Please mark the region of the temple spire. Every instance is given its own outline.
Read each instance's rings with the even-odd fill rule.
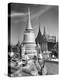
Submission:
[[[39,24],[39,33],[41,33],[40,26],[40,21]]]
[[[32,29],[31,24],[31,20],[30,15],[31,17],[30,12],[30,8],[28,8],[28,17],[27,24],[28,24],[26,28],[27,29],[29,30]]]
[[[41,32],[40,25],[40,16],[38,20],[39,20],[38,23],[39,21],[39,30],[38,34],[41,35],[42,35]]]
[[[46,30],[44,26],[43,38],[45,42],[46,40],[47,42],[46,34]]]
[[[46,31],[44,26],[44,31],[43,35],[47,36],[46,35]]]
[[[38,19],[39,21],[38,20],[39,24],[39,29],[36,39],[35,38],[36,43],[40,43],[38,44],[42,43],[43,40],[40,28],[40,19]]]
[[[23,41],[24,45],[26,43],[33,43],[35,46],[35,38],[33,30],[31,26],[30,13],[30,9],[28,7],[28,18],[26,28],[24,33],[24,37]]]
[[[38,23],[39,21],[39,33],[41,34],[40,26],[40,16],[38,20],[39,20]]]

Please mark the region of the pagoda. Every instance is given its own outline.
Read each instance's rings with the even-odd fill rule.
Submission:
[[[22,48],[22,54],[23,56],[22,57],[26,55],[28,55],[29,58],[35,56],[37,56],[37,52],[35,48],[36,48],[35,38],[32,26],[31,25],[30,13],[30,9],[28,7],[28,17],[26,29],[25,28],[24,35],[22,45],[23,45]]]

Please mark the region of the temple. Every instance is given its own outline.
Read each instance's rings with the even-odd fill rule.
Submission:
[[[36,44],[38,44],[38,42],[41,47],[42,52],[46,51],[44,52],[49,51],[51,51],[54,46],[56,43],[56,37],[55,36],[51,36],[46,34],[46,30],[44,26],[44,30],[43,35],[41,34],[40,25],[39,23],[39,29],[38,34],[35,40],[36,42]]]

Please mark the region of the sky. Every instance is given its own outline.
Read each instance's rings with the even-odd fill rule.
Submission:
[[[30,13],[31,17],[31,25],[33,29],[35,36],[36,39],[39,29],[39,23],[40,25],[40,29],[42,34],[43,34],[44,28],[45,26],[46,32],[47,35],[56,36],[57,41],[58,39],[58,25],[59,27],[58,22],[58,6],[46,5],[42,5],[38,4],[40,5],[34,4],[24,4],[16,3],[12,3],[10,7],[11,9],[11,13],[7,15],[9,16],[7,17],[11,17],[11,44],[14,44],[12,45],[17,44],[17,43],[19,39],[20,43],[23,41],[24,33],[24,31],[27,25],[27,16],[28,8],[30,8],[30,11],[31,15]]]

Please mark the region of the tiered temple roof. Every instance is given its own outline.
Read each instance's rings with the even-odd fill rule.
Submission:
[[[37,44],[38,42],[40,45],[43,41],[43,37],[41,33],[40,26],[39,24],[39,31],[37,36],[35,40]]]

